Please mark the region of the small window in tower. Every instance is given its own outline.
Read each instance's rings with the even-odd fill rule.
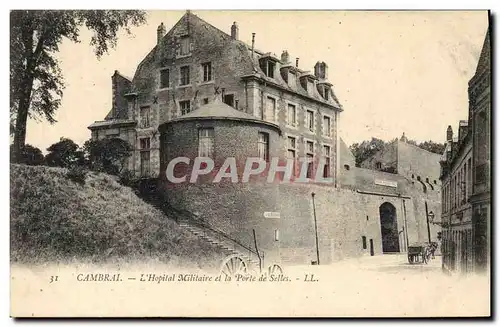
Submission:
[[[437,181],[435,180],[432,182],[435,184],[437,184]]]
[[[204,98],[203,100],[203,104],[205,104],[205,105],[209,103],[209,98]]]
[[[350,170],[350,166],[347,164],[345,164],[344,167],[345,170]]]
[[[367,247],[366,236],[362,236],[362,243],[363,249],[367,249]]]
[[[376,164],[376,168],[379,169],[383,168],[382,167],[382,163],[381,162],[377,162]]]

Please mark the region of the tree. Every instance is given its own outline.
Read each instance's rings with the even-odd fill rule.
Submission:
[[[417,146],[419,147],[430,152],[438,154],[443,154],[446,146],[444,143],[437,143],[430,140],[421,143]]]
[[[129,143],[119,138],[110,138],[108,139],[86,141],[83,147],[88,164],[92,170],[99,171],[114,175],[120,174],[126,167],[126,159],[130,156],[133,149]]]
[[[355,164],[358,168],[362,162],[384,148],[387,143],[380,139],[372,137],[371,141],[364,141],[360,143],[354,143],[349,147],[355,158]]]
[[[84,165],[84,153],[80,149],[78,145],[70,139],[66,138],[61,138],[59,142],[53,144],[47,149],[48,153],[45,158],[46,163],[50,166],[64,167],[68,168],[77,165]]]
[[[98,59],[116,45],[118,32],[121,28],[130,34],[130,27],[140,25],[145,22],[145,12],[134,10],[17,10],[11,11],[10,20],[10,106],[11,122],[11,131],[14,135],[14,156],[16,161],[22,159],[21,150],[25,144],[26,134],[26,126],[28,117],[39,119],[43,118],[51,123],[55,122],[54,115],[60,105],[64,87],[64,81],[58,61],[55,56],[63,39],[66,38],[74,42],[79,42],[80,28],[85,27],[94,33],[89,44],[94,47],[95,53]]]
[[[28,165],[42,165],[44,162],[44,156],[42,152],[39,148],[27,144],[22,148],[21,155],[21,160],[17,162],[20,163]],[[12,144],[10,148],[11,155],[11,159],[12,161],[13,153],[13,147]]]

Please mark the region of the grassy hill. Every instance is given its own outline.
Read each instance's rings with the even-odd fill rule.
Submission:
[[[10,165],[10,179],[11,193],[10,197],[11,219],[10,229],[11,247],[11,262],[26,263],[47,263],[77,261],[93,263],[126,262],[140,263],[152,260],[171,265],[185,268],[194,267],[211,269],[220,265],[223,254],[211,244],[198,238],[182,228],[173,220],[168,218],[156,208],[146,203],[136,196],[132,189],[122,186],[112,176],[90,172],[86,176],[84,184],[76,183],[67,177],[67,169],[39,166]]]

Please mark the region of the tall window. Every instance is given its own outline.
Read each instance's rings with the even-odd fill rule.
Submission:
[[[289,159],[293,159],[292,171],[292,175],[295,176],[296,163],[296,155],[297,151],[296,146],[296,138],[294,137],[289,136],[287,139],[287,144],[288,148],[287,153],[287,158]]]
[[[141,164],[141,176],[145,177],[149,176],[150,168],[150,151],[141,151],[140,156]]]
[[[323,148],[323,155],[325,162],[324,170],[323,173],[323,177],[326,178],[330,176],[331,156],[331,150],[330,146],[326,145],[324,145]]]
[[[191,102],[188,100],[184,100],[186,101],[181,101],[179,102],[181,113],[181,115],[184,115],[190,112],[191,110],[191,105],[190,107]]]
[[[140,107],[140,126],[141,128],[145,128],[150,127],[150,106]]]
[[[259,132],[258,135],[258,152],[259,158],[263,159],[266,161],[270,160],[269,159],[269,136],[267,133]]]
[[[288,125],[292,126],[296,126],[296,106],[292,104],[288,104],[287,119],[287,121]]]
[[[206,82],[207,82],[212,80],[212,67],[210,62],[206,63],[204,63],[202,64],[203,74],[203,81]]]
[[[306,120],[307,128],[310,130],[308,131],[314,132],[314,112],[310,110],[307,110],[306,113]]]
[[[331,135],[331,120],[329,116],[323,116],[323,135],[326,136],[330,137]]]
[[[186,37],[181,37],[180,42],[180,55],[182,56],[190,54],[190,41],[189,37],[185,36]]]
[[[200,128],[199,131],[199,156],[202,157],[208,157],[212,158],[213,157],[214,145],[214,129],[212,128]]]
[[[271,97],[267,97],[266,106],[265,120],[270,121],[274,122],[275,121],[276,109],[276,101],[275,99]]]
[[[314,163],[314,142],[310,141],[306,141],[306,156],[308,160],[307,174],[306,176],[307,178],[311,178],[313,177]]]
[[[190,83],[190,67],[188,66],[182,66],[180,69],[180,85],[189,85]]]
[[[140,141],[140,151],[141,149],[140,156],[140,162],[141,176],[145,177],[149,176],[150,170],[150,138],[141,138]]]
[[[161,70],[160,71],[160,88],[169,88],[170,86],[170,70],[168,69],[163,69]]]

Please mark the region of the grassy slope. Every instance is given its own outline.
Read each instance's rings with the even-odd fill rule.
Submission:
[[[10,235],[11,239],[11,261],[22,263],[39,262],[37,263],[78,261],[100,263],[120,261],[127,262],[144,262],[152,260],[180,267],[214,268],[220,263],[221,255],[212,245],[200,239],[183,229],[174,221],[165,217],[163,213],[138,198],[131,189],[121,185],[112,177],[104,174],[88,173],[84,185],[77,184],[66,177],[66,169],[38,166],[10,165],[10,177],[11,193],[10,197],[11,215]]]

